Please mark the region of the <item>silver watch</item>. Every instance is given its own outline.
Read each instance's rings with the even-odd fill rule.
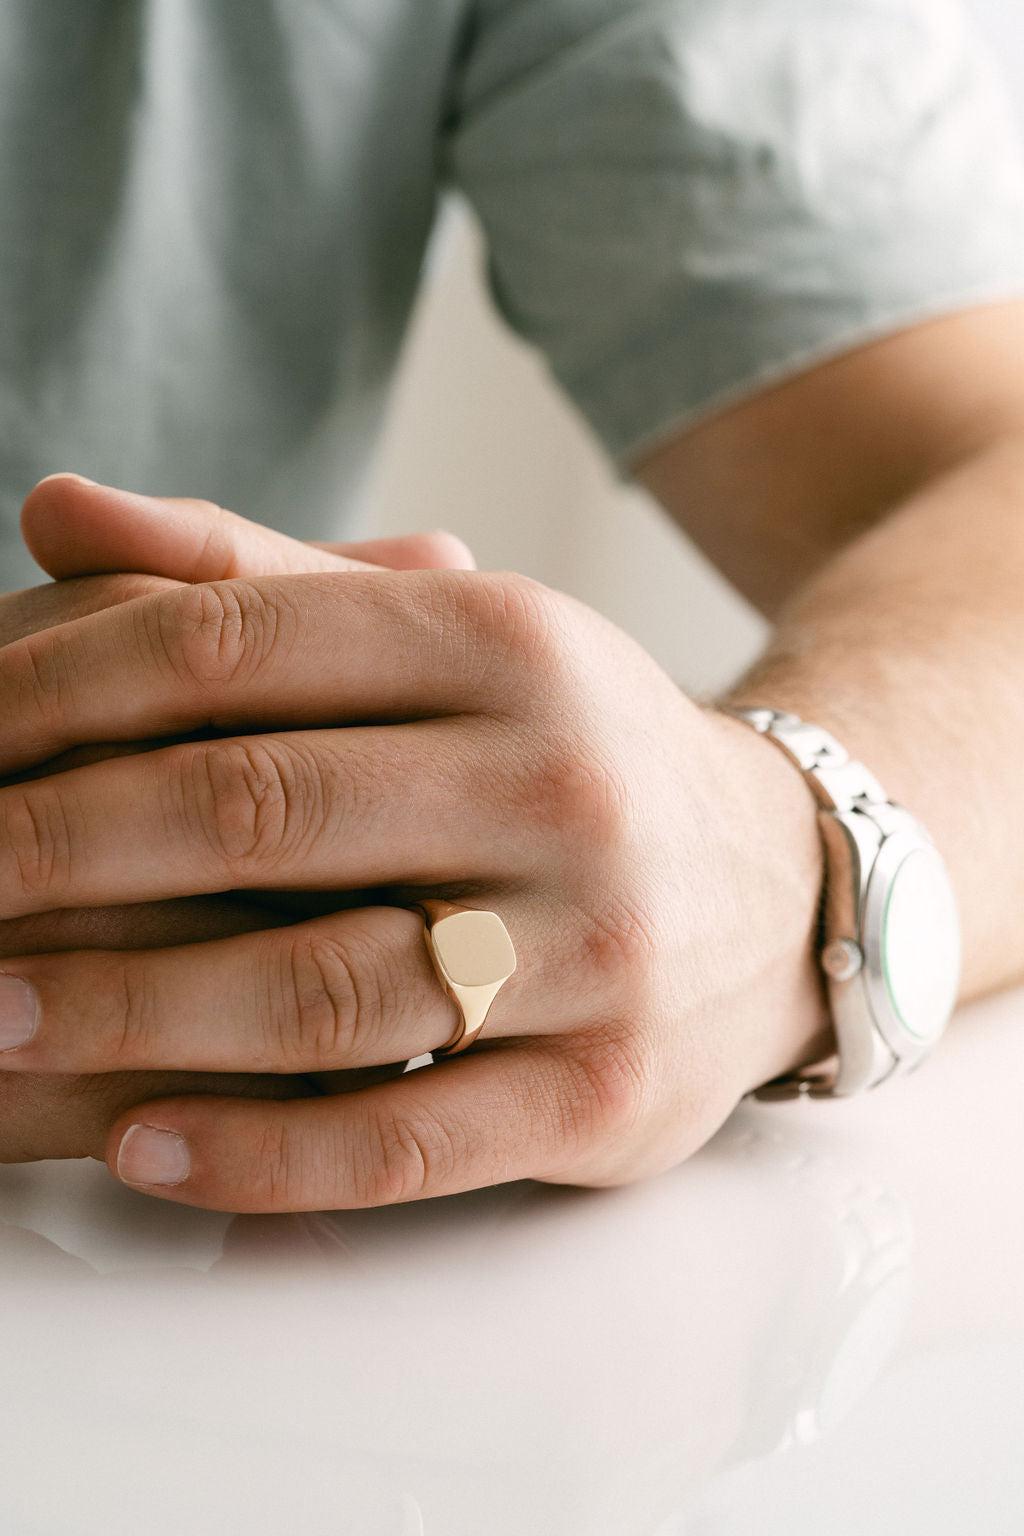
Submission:
[[[802,771],[820,806],[818,818],[825,849],[825,880],[819,950],[837,1041],[837,1063],[808,1069],[774,1081],[755,1091],[758,1098],[821,1097],[856,1094],[917,1066],[942,1036],[957,1000],[961,965],[960,927],[955,894],[944,863],[924,827],[903,808],[890,801],[866,767],[850,757],[830,733],[795,716],[767,708],[725,708],[777,744]]]

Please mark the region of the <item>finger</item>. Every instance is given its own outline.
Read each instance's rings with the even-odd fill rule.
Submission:
[[[536,866],[547,831],[524,826],[521,810],[487,789],[495,783],[494,748],[464,720],[195,742],[91,765],[0,790],[0,918],[71,907],[114,905],[236,890],[341,890],[399,884],[421,888],[525,878]]]
[[[21,526],[25,543],[39,564],[56,578],[108,572],[140,571],[191,583],[244,575],[364,568],[366,563],[343,558],[247,520],[212,503],[196,499],[153,497],[90,482],[71,474],[57,474],[37,483],[23,505]]]
[[[0,978],[0,1066],[6,1071],[95,1073],[163,1068],[194,1071],[304,1074],[389,1065],[443,1047],[456,1033],[460,1015],[439,984],[428,955],[421,915],[398,907],[372,907],[277,930],[143,952],[93,951],[3,960]],[[505,1012],[514,1019],[518,1008],[513,991]],[[499,1011],[497,998],[488,1017],[488,1034]]]
[[[123,1182],[171,1200],[212,1209],[248,1212],[365,1208],[451,1194],[511,1180],[567,1175],[585,1164],[603,1140],[621,1140],[636,1117],[635,1091],[628,1074],[613,1065],[590,1069],[562,1042],[518,1041],[490,1050],[453,1058],[348,1096],[279,1105],[218,1099],[164,1099],[132,1111],[113,1126],[107,1152],[108,1166]]]
[[[60,579],[100,572],[146,572],[192,583],[244,576],[387,567],[412,568],[449,565],[472,568],[474,562],[465,545],[453,535],[438,533],[341,545],[308,544],[199,499],[154,497],[92,483],[72,474],[59,474],[39,482],[25,501],[22,513],[22,535],[35,560],[50,574]]]
[[[477,568],[475,557],[462,539],[447,530],[434,530],[398,536],[347,543],[323,543],[316,540],[314,547],[345,557],[355,558],[395,570],[441,568],[473,570]]]
[[[398,719],[505,707],[545,688],[543,635],[554,631],[540,584],[506,573],[410,571],[276,577],[177,588],[28,638],[0,651],[0,770],[10,771],[75,745],[183,734],[192,730],[298,726],[331,722]]]
[[[206,896],[149,904],[50,911],[21,918],[0,921],[0,972],[8,969],[10,956],[26,956],[90,949],[118,950],[167,948],[262,931],[288,921],[288,916],[269,895],[263,905],[254,900],[227,899],[219,896]]]
[[[164,578],[135,574],[105,577],[93,577],[49,583],[32,588],[0,595],[0,647],[42,631],[141,597],[172,589],[180,584]]]
[[[123,1073],[83,1076],[70,1074],[34,1075],[0,1072],[0,1163],[91,1157],[103,1161],[112,1123],[124,1113],[158,1095],[208,1094],[258,1097],[261,1101],[319,1096],[317,1088],[304,1079],[267,1074],[257,1076],[198,1074],[193,1075],[177,1072]]]

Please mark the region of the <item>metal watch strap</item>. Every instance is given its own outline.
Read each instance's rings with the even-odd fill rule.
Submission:
[[[892,828],[891,817],[900,814],[866,766],[850,756],[844,747],[827,731],[792,714],[768,708],[743,708],[726,705],[724,711],[748,724],[777,744],[800,770],[819,804],[826,810],[839,812],[860,811],[877,825],[884,836]],[[769,1100],[802,1096],[831,1097],[836,1075],[811,1066],[767,1083],[754,1092],[754,1097]]]
[[[782,748],[806,776],[819,802],[828,809],[842,811],[889,804],[888,798],[876,779],[864,765],[851,757],[838,741],[826,731],[791,714],[766,708],[736,708],[726,705],[726,712],[748,723],[761,734],[768,736]]]

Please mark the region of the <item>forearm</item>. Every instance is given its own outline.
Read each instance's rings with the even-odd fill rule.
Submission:
[[[1024,816],[1019,811],[1024,762],[1024,439],[1006,437],[922,488],[891,515],[849,546],[801,588],[782,613],[767,653],[729,694],[730,702],[769,705],[791,711],[832,731],[929,830],[949,866],[959,898],[964,932],[964,999],[1005,986],[1024,975]]]

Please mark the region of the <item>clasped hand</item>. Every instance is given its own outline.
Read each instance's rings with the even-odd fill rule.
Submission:
[[[163,580],[142,594],[12,641],[0,649],[0,774],[47,771],[0,788],[0,916],[9,919],[244,892],[321,892],[328,915],[152,948],[75,947],[3,960],[7,1040],[20,1007],[28,1038],[0,1056],[8,1074],[255,1074],[264,1082],[303,1084],[285,1099],[214,1086],[131,1103],[110,1124],[103,1152],[123,1181],[176,1201],[238,1212],[353,1207],[422,1198],[521,1177],[593,1185],[621,1183],[672,1167],[709,1137],[747,1090],[798,1063],[821,1030],[821,999],[810,952],[821,862],[810,794],[778,752],[736,721],[693,704],[635,641],[583,604],[518,574],[448,569],[298,569],[297,546],[198,504],[185,504],[149,566]],[[458,1017],[434,976],[413,902],[431,895],[499,911],[516,945],[519,967],[495,999],[482,1036],[466,1054],[402,1074],[403,1063],[450,1039]],[[75,551],[79,571],[104,568],[103,527],[133,559],[133,499],[71,481],[47,481],[30,498],[37,540]],[[147,744],[94,761],[62,755],[111,743]],[[204,580],[212,548],[232,577]]]

